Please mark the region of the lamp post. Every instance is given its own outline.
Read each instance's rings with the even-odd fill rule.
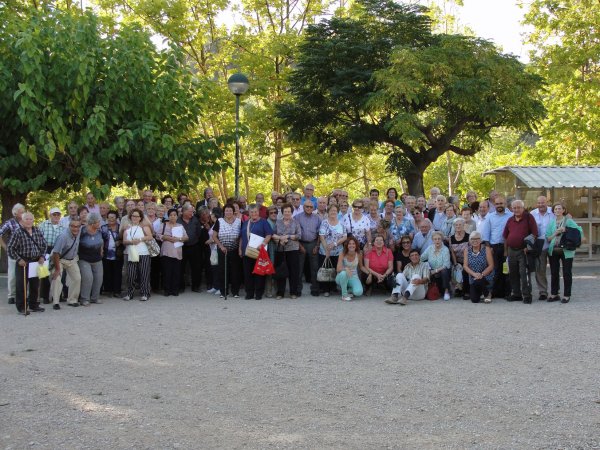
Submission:
[[[236,96],[236,127],[235,140],[236,144],[235,159],[235,194],[236,200],[239,196],[239,159],[240,155],[239,138],[239,114],[240,96],[244,94],[249,88],[249,82],[247,77],[241,73],[236,73],[229,77],[227,82],[229,90]]]

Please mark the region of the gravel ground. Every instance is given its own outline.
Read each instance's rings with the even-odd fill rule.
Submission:
[[[204,294],[186,294],[177,298],[154,296],[147,303],[105,299],[103,304],[18,316],[13,305],[0,304],[0,448],[104,449],[121,448],[327,448],[494,448],[509,449],[600,448],[600,385],[599,306],[600,270],[596,264],[576,265],[573,300],[567,305],[536,302],[531,306],[496,300],[490,306],[461,300],[413,302],[406,307],[384,305],[382,295],[346,303],[332,297],[253,301],[220,299]],[[0,288],[0,298],[6,299],[6,288]]]

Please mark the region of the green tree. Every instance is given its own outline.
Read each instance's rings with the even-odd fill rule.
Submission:
[[[600,134],[597,127],[600,122],[600,2],[593,0],[533,0],[530,5],[524,21],[535,29],[528,35],[528,42],[536,48],[531,52],[532,65],[547,79],[548,86],[544,100],[548,113],[540,128],[541,138],[536,147],[538,163],[567,164],[597,164],[600,159]]]
[[[123,181],[157,189],[190,185],[208,177],[223,167],[219,142],[206,138],[198,131],[198,121],[204,101],[204,86],[198,82],[185,64],[182,52],[174,47],[158,52],[148,34],[134,24],[121,26],[118,33],[110,34],[92,12],[64,11],[47,8],[27,10],[27,14],[16,14],[5,8],[0,10],[0,19],[4,25],[0,30],[0,190],[4,216],[8,215],[14,201],[24,201],[28,192],[40,190],[52,191],[59,188],[78,190],[87,187],[101,197],[108,195],[110,187]]]
[[[290,76],[293,101],[282,106],[278,114],[290,128],[290,137],[295,140],[308,140],[327,152],[347,152],[358,146],[380,144],[387,147],[389,169],[406,178],[410,193],[423,193],[423,172],[440,156],[449,151],[464,156],[475,155],[489,138],[491,130],[498,127],[529,128],[544,112],[537,93],[541,87],[541,77],[527,73],[524,66],[513,57],[500,54],[490,42],[458,35],[431,35],[429,21],[421,8],[395,4],[390,1],[364,0],[357,3],[355,13],[349,18],[334,18],[308,28],[304,42],[301,46],[297,70]]]

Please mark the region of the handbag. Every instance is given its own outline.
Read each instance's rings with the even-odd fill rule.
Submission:
[[[259,249],[254,247],[251,247],[249,244],[251,237],[252,236],[256,236],[261,237],[252,233],[251,232],[251,224],[252,223],[248,222],[247,229],[248,245],[246,246],[245,255],[246,256],[252,259],[257,259],[259,256]]]
[[[159,255],[160,253],[160,247],[157,242],[155,238],[153,238],[149,241],[146,241],[146,245],[149,253],[151,257],[155,257]]]
[[[275,269],[270,259],[266,250],[263,245],[259,251],[259,256],[256,261],[253,271],[253,275],[254,274],[261,276],[271,275],[275,273]]]
[[[136,245],[128,245],[128,261],[131,262],[139,262],[139,254]]]
[[[430,282],[429,285],[426,295],[426,299],[433,301],[437,300],[441,297],[439,289],[436,283],[434,282]]]
[[[317,281],[322,282],[331,282],[335,281],[336,275],[336,270],[333,266],[331,261],[329,257],[326,257],[322,265],[319,269],[317,273]]]
[[[215,244],[215,248],[211,249],[210,260],[210,262],[211,266],[217,266],[218,264],[218,255],[216,246]]]
[[[460,264],[456,264],[453,268],[452,272],[452,276],[453,280],[456,284],[462,284],[463,282],[463,266]]]

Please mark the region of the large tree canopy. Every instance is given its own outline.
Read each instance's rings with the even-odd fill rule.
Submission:
[[[402,5],[386,0],[362,0],[350,17],[334,18],[309,28],[301,48],[297,68],[290,80],[294,101],[283,105],[278,114],[289,127],[289,135],[292,139],[313,141],[322,151],[337,152],[349,151],[358,146],[382,144],[388,147],[388,167],[407,179],[410,193],[423,193],[423,173],[428,166],[447,151],[466,156],[475,154],[481,149],[491,130],[497,127],[529,128],[543,115],[543,108],[538,93],[541,87],[541,78],[526,72],[525,67],[513,57],[499,53],[490,42],[464,36],[431,34],[429,20],[418,7]]]
[[[5,212],[10,212],[10,203],[34,190],[49,190],[69,186],[74,189],[87,186],[101,196],[106,195],[115,183],[126,182],[157,188],[188,185],[209,177],[222,166],[220,147],[216,141],[204,139],[196,130],[206,87],[198,83],[184,63],[181,52],[176,49],[157,50],[146,33],[134,25],[121,27],[117,32],[104,29],[94,14],[44,9],[17,14],[5,8],[0,10],[0,94],[0,190]]]

